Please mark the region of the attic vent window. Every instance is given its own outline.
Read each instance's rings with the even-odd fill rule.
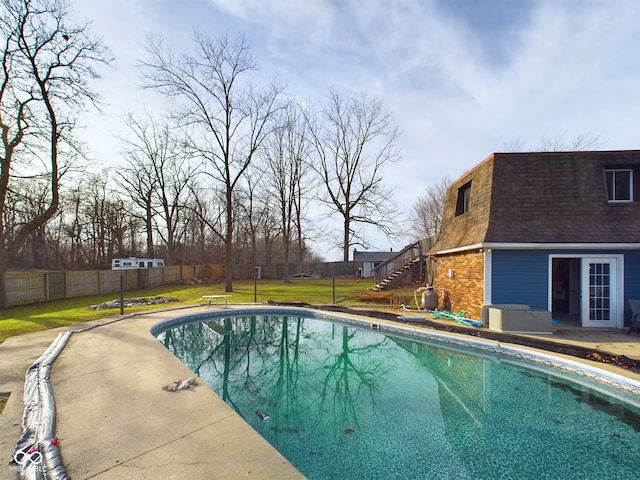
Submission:
[[[632,173],[631,169],[604,169],[607,193],[609,202],[629,202],[633,201],[632,194]]]
[[[459,188],[458,191],[456,207],[456,216],[462,215],[468,211],[469,207],[469,202],[471,186],[471,182],[469,182]]]

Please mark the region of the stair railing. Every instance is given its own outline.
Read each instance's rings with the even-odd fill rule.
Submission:
[[[420,240],[405,247],[395,255],[375,266],[373,270],[374,281],[377,285],[384,279],[400,269],[416,258],[422,259],[431,249],[438,237],[434,236]]]
[[[374,282],[378,283],[391,274],[399,270],[405,265],[417,257],[421,257],[423,251],[421,241],[419,241],[405,247],[395,255],[382,262],[373,268]]]

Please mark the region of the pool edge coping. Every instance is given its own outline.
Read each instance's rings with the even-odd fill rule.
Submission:
[[[547,368],[555,368],[566,374],[558,376],[565,379],[567,374],[614,391],[605,393],[625,392],[622,397],[613,396],[633,404],[640,409],[640,380],[571,358],[567,355],[547,352],[536,348],[449,332],[442,332],[424,329],[409,325],[401,325],[389,320],[369,318],[356,312],[350,313],[340,312],[338,313],[306,307],[272,306],[260,306],[219,309],[177,316],[154,324],[149,331],[156,339],[158,334],[174,325],[200,321],[199,318],[220,318],[230,315],[255,315],[281,313],[301,314],[315,318],[322,318],[355,325],[380,331],[420,337],[427,340],[434,340],[450,345],[479,350],[487,354],[504,355],[522,362],[528,362]],[[189,322],[184,321],[191,318]]]

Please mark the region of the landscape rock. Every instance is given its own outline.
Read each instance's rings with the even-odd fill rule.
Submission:
[[[163,304],[180,301],[176,298],[172,297],[155,296],[157,297],[145,297],[124,299],[124,307],[129,307],[149,305]],[[113,300],[88,307],[93,310],[115,309],[120,307],[120,299]]]

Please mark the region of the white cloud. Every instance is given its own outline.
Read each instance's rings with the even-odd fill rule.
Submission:
[[[194,27],[210,36],[245,33],[254,44],[255,56],[266,74],[278,73],[294,96],[322,99],[330,86],[380,97],[400,125],[402,160],[387,172],[389,184],[396,187],[398,201],[406,211],[423,190],[446,175],[454,178],[518,136],[528,148],[537,148],[543,138],[564,135],[568,141],[580,134],[600,135],[610,149],[638,147],[636,126],[640,121],[640,31],[640,2],[632,0],[483,0],[464,0],[453,2],[446,0],[273,0],[196,0],[176,2],[164,0],[109,1],[77,0],[77,7],[85,18],[93,18],[95,29],[113,49],[118,60],[101,85],[109,105],[110,123],[116,126],[122,113],[150,101],[164,107],[162,100],[139,90],[139,76],[135,66],[148,32],[163,36],[178,52],[188,48]],[[109,162],[108,134],[95,140],[100,157]],[[376,247],[391,247],[381,239]]]

